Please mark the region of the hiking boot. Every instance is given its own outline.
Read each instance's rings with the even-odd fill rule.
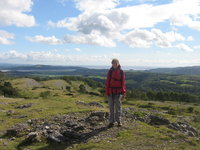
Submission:
[[[110,128],[114,126],[114,123],[109,123],[108,128]]]
[[[119,127],[122,127],[122,123],[120,122],[119,121],[117,126]]]

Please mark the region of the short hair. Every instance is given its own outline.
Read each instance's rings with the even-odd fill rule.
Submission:
[[[115,63],[119,64],[119,60],[115,58],[111,60],[113,61],[110,63],[114,64]]]

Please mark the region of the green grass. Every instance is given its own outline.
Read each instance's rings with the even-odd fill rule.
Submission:
[[[93,78],[102,79],[106,79],[106,77],[102,76],[88,76],[88,78]]]
[[[177,83],[172,81],[166,80],[160,80],[160,82],[171,84],[175,84]]]
[[[193,87],[193,85],[187,84],[180,84],[180,86],[185,87]]]
[[[131,123],[121,130],[114,131],[117,132],[115,136],[111,138],[107,138],[97,141],[93,139],[89,140],[86,144],[82,143],[78,144],[74,144],[71,149],[108,149],[112,149],[116,150],[124,148],[124,145],[128,149],[134,148],[137,149],[160,149],[164,145],[166,149],[179,149],[187,147],[189,149],[194,149],[199,148],[200,144],[196,142],[194,138],[187,137],[180,133],[162,126],[158,128],[154,127],[142,122],[137,121]],[[76,104],[75,101],[79,101],[92,102],[90,101],[104,102],[104,98],[100,97],[92,96],[85,94],[81,94],[76,97],[72,97],[63,95],[55,97],[51,97],[47,99],[29,99],[25,100],[21,99],[1,99],[1,102],[16,102],[12,104],[0,105],[4,110],[14,110],[16,115],[20,115],[25,114],[29,117],[21,119],[14,119],[1,112],[0,117],[6,122],[0,126],[0,132],[10,127],[15,123],[24,122],[29,119],[35,118],[39,118],[43,117],[48,118],[53,115],[70,113],[71,112],[86,112],[90,111],[99,110],[108,111],[106,107],[101,109],[94,107],[88,107]],[[147,101],[133,101],[135,110],[142,109],[138,106],[143,105],[147,105],[149,104],[160,110],[167,110],[161,108],[168,107],[175,109],[188,108],[188,104],[184,104],[180,105],[179,103],[171,102],[164,102],[166,103]],[[26,148],[37,149],[44,147],[49,147],[48,143],[36,143]],[[9,149],[14,149],[24,138],[17,138],[17,140],[9,142]],[[24,109],[14,109],[14,107],[26,103],[33,103],[32,107]],[[143,115],[143,112],[136,111],[135,114]],[[173,115],[165,114],[165,117],[172,118]],[[125,104],[124,103],[123,107],[132,107],[134,106]],[[190,113],[184,113],[184,115],[189,116],[192,114]],[[192,106],[197,110],[199,109],[199,106]],[[61,144],[60,149],[67,147]],[[99,134],[106,134],[107,130]],[[101,104],[107,106],[106,102]],[[52,149],[56,147],[57,145],[53,145]],[[0,149],[5,148],[0,145]],[[172,141],[177,141],[177,143],[171,142]],[[187,142],[181,142],[184,140]]]
[[[107,138],[98,141],[94,140],[89,141],[87,144],[80,144],[74,145],[74,146],[73,150],[80,149],[92,149],[96,150],[105,149],[112,149],[116,150],[125,149],[134,149],[149,150],[153,150],[157,149],[158,150],[163,149],[163,146],[166,150],[170,150],[173,149],[178,150],[184,146],[184,149],[195,149],[197,150],[200,146],[195,140],[195,138],[189,138],[188,137],[187,142],[180,142],[183,140],[187,138],[187,137],[179,133],[176,133],[175,131],[162,126],[159,129],[141,122],[136,122],[126,127],[128,129],[123,129],[120,131],[118,131],[117,135],[112,138]],[[103,136],[106,133],[102,133]]]
[[[86,94],[82,94],[78,92],[80,84],[84,84],[88,91],[96,92],[98,89],[93,89],[83,82],[73,81],[71,85],[62,80],[52,80],[39,82],[42,85],[35,88],[25,88],[24,78],[18,80],[16,79],[11,81],[14,86],[20,89],[21,94],[27,97],[27,99],[19,98],[0,98],[0,107],[2,111],[14,110],[13,116],[20,115],[27,115],[27,118],[15,119],[11,116],[9,116],[4,112],[0,111],[0,120],[4,120],[0,127],[0,132],[5,130],[17,123],[25,123],[28,119],[39,118],[49,118],[55,115],[61,114],[65,114],[73,112],[79,112],[84,113],[90,111],[98,111],[96,110],[108,111],[108,105],[105,101],[105,97],[94,96]],[[177,131],[168,128],[164,126],[155,127],[139,121],[133,121],[125,124],[121,129],[116,127],[99,133],[100,139],[91,138],[87,143],[77,143],[68,147],[64,144],[55,144],[49,145],[49,143],[43,142],[35,143],[26,147],[32,150],[36,150],[42,148],[45,150],[61,150],[68,149],[79,150],[90,149],[94,150],[111,149],[115,150],[126,149],[130,149],[153,150],[157,149],[159,150],[164,148],[167,150],[178,150],[182,149],[189,150],[196,150],[200,149],[200,144],[196,141],[195,137],[189,137]],[[130,99],[122,103],[124,108],[129,107],[134,107],[133,111],[131,113],[142,117],[147,113],[151,113],[168,119],[172,122],[183,121],[187,121],[194,127],[200,130],[200,125],[198,116],[200,115],[200,105],[193,103],[184,103],[168,101],[163,102],[155,101],[145,101]],[[23,137],[19,137],[12,141],[7,138],[1,138],[4,140],[0,140],[0,150],[15,150],[17,145],[25,138]],[[77,105],[76,101],[83,101],[87,103],[94,101],[99,102],[106,107],[103,108],[99,108],[91,106]],[[66,96],[67,91],[57,84],[58,82],[62,85],[72,86],[72,90],[73,96]],[[14,107],[32,102],[32,107],[23,109],[17,109]],[[40,92],[50,91],[50,97],[40,97]],[[3,146],[3,142],[9,142],[7,147]],[[111,137],[108,136],[110,133]]]

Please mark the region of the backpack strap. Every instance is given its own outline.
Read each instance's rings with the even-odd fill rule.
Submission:
[[[112,73],[113,69],[111,68],[109,71],[109,75],[110,79],[109,77],[109,84],[110,82],[112,77]]]
[[[120,68],[121,80],[121,85],[122,83],[122,82],[124,74],[122,69]]]
[[[120,68],[121,80],[124,78],[122,78],[123,76],[123,72],[121,68]]]

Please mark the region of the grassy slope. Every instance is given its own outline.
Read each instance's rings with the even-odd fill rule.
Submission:
[[[27,96],[29,93],[33,98],[23,99],[0,98],[0,117],[0,121],[3,121],[0,126],[0,132],[4,131],[16,123],[21,123],[25,122],[29,119],[36,118],[48,118],[53,115],[64,114],[71,112],[82,112],[82,113],[90,111],[99,110],[108,111],[107,107],[107,103],[104,102],[106,98],[82,94],[81,94],[76,91],[81,83],[75,81],[72,83],[74,96],[69,96],[65,95],[66,91],[59,89],[58,85],[54,86],[57,81],[53,80],[41,82],[41,85],[37,88],[33,90],[32,88],[25,88],[24,79],[16,80],[11,81],[16,87],[20,87],[22,92],[26,92]],[[100,138],[93,138],[86,143],[75,144],[67,148],[62,144],[50,146],[46,143],[36,143],[26,147],[33,150],[41,148],[46,149],[54,149],[58,150],[69,149],[114,149],[112,150],[121,149],[139,149],[143,150],[148,149],[173,149],[177,150],[182,149],[190,150],[192,149],[196,150],[200,149],[200,143],[198,143],[194,137],[189,137],[179,132],[169,129],[164,126],[156,127],[137,121],[133,121],[125,124],[121,129],[115,127],[106,131],[99,133]],[[148,113],[152,113],[163,116],[173,122],[186,120],[200,131],[200,121],[193,121],[193,117],[200,113],[200,106],[197,104],[193,104],[170,102],[159,102],[130,100],[124,102],[123,107],[133,107],[135,111],[132,113],[140,113],[144,112]],[[17,149],[15,148],[24,138],[24,137],[11,141],[9,139],[0,137],[0,149]],[[83,101],[87,102],[96,101],[102,103],[106,108],[89,107],[75,104],[76,101]],[[27,118],[15,119],[4,112],[9,110],[14,110],[14,115],[27,115]],[[51,91],[51,96],[47,98],[34,98],[34,96],[37,97],[41,91]],[[33,103],[32,107],[24,109],[15,109],[15,106],[28,103]],[[189,107],[194,107],[193,113],[188,112]],[[166,111],[171,110],[172,114],[162,113]],[[65,82],[59,80],[59,83],[68,84]],[[3,146],[6,141],[9,146]],[[88,87],[86,86],[88,90],[93,90]]]

